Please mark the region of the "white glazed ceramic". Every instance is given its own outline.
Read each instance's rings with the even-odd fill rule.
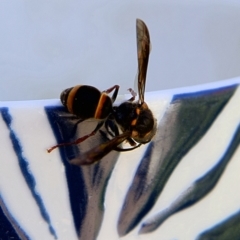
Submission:
[[[5,236],[19,236],[25,239],[77,239],[116,239],[121,236],[125,239],[195,239],[208,229],[214,234],[215,226],[226,221],[233,228],[240,222],[230,218],[236,213],[239,220],[240,194],[238,190],[240,161],[239,136],[240,113],[239,109],[240,95],[240,78],[189,88],[176,89],[171,91],[153,92],[146,94],[146,101],[153,111],[158,121],[158,131],[153,141],[135,150],[119,154],[113,151],[96,164],[80,167],[71,165],[69,161],[104,141],[100,133],[78,146],[63,147],[50,153],[45,150],[58,142],[69,141],[68,136],[72,129],[74,121],[63,113],[67,113],[58,100],[15,102],[1,102],[0,109],[1,113],[0,124],[1,133],[0,142],[1,149],[0,154],[1,167],[0,171],[1,207],[2,211],[1,230],[7,231],[6,221],[12,224]],[[93,120],[78,124],[75,138],[83,135],[88,132],[97,124]],[[220,228],[220,234],[233,234],[231,229],[225,225]],[[184,206],[184,211],[173,213]],[[162,217],[165,221],[160,225]]]

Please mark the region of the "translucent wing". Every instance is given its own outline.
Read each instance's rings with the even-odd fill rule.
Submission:
[[[115,149],[120,144],[125,140],[130,137],[131,133],[127,131],[123,133],[106,142],[99,145],[83,154],[71,160],[70,163],[76,165],[87,165],[91,164],[100,160],[111,151]]]
[[[138,19],[136,21],[137,42],[138,62],[138,88],[139,98],[139,102],[141,105],[144,101],[144,96],[146,79],[148,62],[150,51],[150,38],[148,29],[146,25],[142,20]]]

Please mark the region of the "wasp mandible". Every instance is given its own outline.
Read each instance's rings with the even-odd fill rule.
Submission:
[[[150,38],[148,29],[145,23],[141,19],[136,19],[137,44],[138,66],[138,93],[139,99],[135,101],[136,94],[132,89],[128,89],[132,95],[130,99],[122,103],[118,106],[112,106],[118,94],[119,86],[116,85],[102,92],[92,86],[84,85],[80,85],[64,90],[61,94],[60,98],[62,103],[67,109],[71,113],[77,116],[82,121],[92,118],[99,120],[99,121],[95,129],[90,133],[72,142],[60,143],[48,149],[48,153],[54,149],[62,146],[78,144],[84,141],[88,138],[96,134],[97,131],[105,124],[107,130],[110,128],[108,127],[109,120],[113,121],[121,129],[121,134],[117,131],[113,137],[113,138],[97,146],[78,157],[70,161],[72,164],[81,165],[91,164],[99,160],[113,150],[120,151],[128,151],[136,148],[143,144],[150,142],[156,132],[157,126],[157,122],[144,99],[148,61],[150,52]],[[125,139],[132,147],[126,149],[119,146]],[[111,97],[109,95],[112,91],[113,93]]]

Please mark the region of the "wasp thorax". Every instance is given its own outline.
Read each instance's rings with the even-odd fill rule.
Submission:
[[[130,130],[131,130],[132,126],[133,125],[131,125],[135,118],[136,120],[137,116],[137,111],[136,113],[137,104],[130,102],[127,101],[127,102],[122,103],[120,106],[116,107],[114,107],[114,117],[116,120],[116,121],[121,127],[123,131]]]
[[[60,98],[63,105],[66,106],[67,104],[67,102],[68,96],[70,92],[73,88],[69,88],[67,89],[66,89],[61,93]]]

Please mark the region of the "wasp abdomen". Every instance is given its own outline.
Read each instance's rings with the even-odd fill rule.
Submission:
[[[112,110],[112,102],[110,98],[106,93],[102,93],[96,88],[91,86],[85,85],[79,85],[72,88],[67,89],[61,93],[61,100],[64,106],[66,106],[69,112],[74,114],[80,118],[83,119],[94,118],[99,119],[103,119],[107,117],[110,113]]]

